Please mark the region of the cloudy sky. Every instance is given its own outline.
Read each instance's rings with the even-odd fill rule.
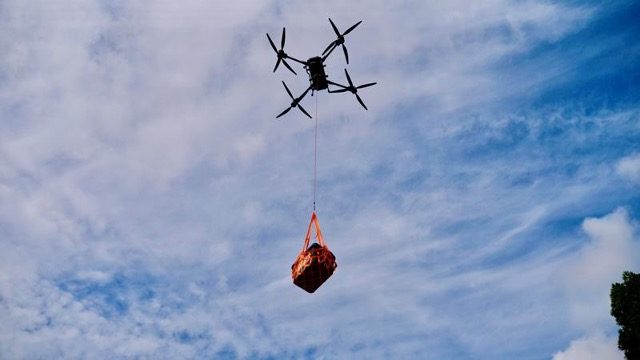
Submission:
[[[455,1],[251,1],[0,0],[0,359],[287,359],[381,358],[410,359],[623,359],[616,347],[617,329],[609,311],[609,288],[624,270],[640,271],[640,6],[634,0],[613,2],[517,0]],[[307,96],[302,103],[319,121],[318,214],[324,235],[338,262],[337,273],[313,295],[292,285],[289,269],[301,246],[312,208],[314,122],[295,109],[278,121],[273,117],[290,104],[281,81],[300,94],[309,84],[301,68],[297,77],[282,67],[274,74],[275,56],[264,33],[279,41],[282,26],[287,26],[286,51],[302,59],[319,54],[334,37],[328,17],[342,30],[362,19],[363,23],[347,37],[350,65],[338,51],[328,59],[327,71],[331,80],[343,83],[345,66],[356,84],[377,81],[378,85],[360,91],[370,110],[365,112],[350,94]]]

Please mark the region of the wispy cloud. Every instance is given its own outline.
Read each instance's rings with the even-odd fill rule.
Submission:
[[[588,349],[612,355],[612,324],[603,295],[624,266],[638,270],[629,250],[637,248],[638,190],[634,183],[639,140],[637,86],[617,72],[638,69],[638,63],[609,54],[638,54],[639,48],[624,23],[632,2],[605,9],[588,3],[554,4],[543,1],[421,2],[286,3],[245,1],[223,4],[195,0],[184,2],[3,2],[0,17],[0,161],[0,357],[17,358],[269,358],[470,358],[567,359]],[[335,275],[312,297],[291,285],[289,267],[301,245],[311,203],[313,122],[293,114],[279,121],[272,117],[289,104],[279,80],[301,92],[307,80],[285,72],[271,73],[275,60],[264,33],[278,37],[282,26],[287,26],[287,52],[302,57],[320,52],[332,38],[329,16],[343,29],[362,18],[363,24],[349,36],[350,72],[356,82],[379,81],[362,94],[371,111],[362,111],[352,97],[319,95],[304,99],[307,110],[318,100],[319,135],[319,217],[339,266]],[[342,80],[343,58],[331,58],[326,69],[333,80]],[[584,71],[593,64],[609,70]],[[592,93],[612,85],[617,91]]]

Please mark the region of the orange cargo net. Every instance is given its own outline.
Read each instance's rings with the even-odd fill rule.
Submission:
[[[331,253],[324,240],[315,211],[313,211],[305,238],[303,247],[292,266],[292,276],[294,284],[300,287],[311,294],[318,288],[332,275],[336,268],[335,256]],[[319,243],[309,246],[311,236],[312,226],[315,227],[316,237]]]

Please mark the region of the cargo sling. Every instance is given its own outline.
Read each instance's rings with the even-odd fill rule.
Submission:
[[[324,240],[315,211],[312,214],[302,249],[292,266],[292,276],[294,284],[311,293],[315,292],[333,273],[337,266],[334,255],[327,246]],[[311,239],[312,227],[314,227],[318,242],[310,246],[309,245]]]

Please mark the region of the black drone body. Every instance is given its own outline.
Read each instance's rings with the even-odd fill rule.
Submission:
[[[273,71],[274,73],[282,62],[288,70],[297,75],[297,74],[287,61],[290,60],[303,65],[309,77],[310,86],[299,96],[295,98],[283,80],[282,84],[292,100],[291,106],[275,117],[278,118],[289,112],[292,108],[297,107],[307,116],[311,118],[307,111],[299,103],[309,91],[317,91],[326,90],[330,93],[339,93],[348,91],[354,94],[358,102],[367,110],[368,110],[363,101],[357,93],[358,89],[375,85],[375,82],[358,86],[354,86],[346,69],[344,70],[348,85],[342,85],[329,80],[327,75],[324,70],[325,66],[324,62],[337,47],[342,47],[347,65],[349,62],[349,57],[347,49],[345,45],[345,36],[357,27],[363,21],[360,21],[349,28],[343,33],[339,31],[331,19],[328,20],[337,36],[336,40],[333,41],[326,47],[321,56],[312,57],[305,61],[300,60],[289,55],[284,50],[286,31],[283,27],[281,39],[280,49],[278,50],[267,32],[267,37],[271,46],[276,53],[277,57],[277,61]],[[333,90],[329,89],[329,84],[337,87],[340,89]]]
[[[323,90],[328,88],[329,83],[326,75],[324,69],[325,66],[321,57],[317,56],[307,60],[305,67],[308,73],[312,91],[318,91]]]

